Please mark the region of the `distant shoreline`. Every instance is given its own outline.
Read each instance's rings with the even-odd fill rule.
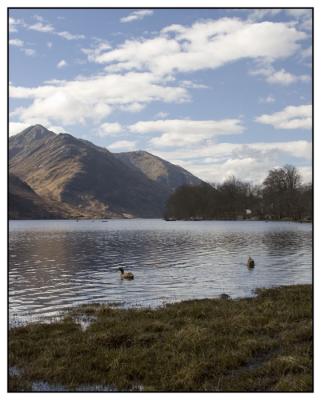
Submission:
[[[57,219],[53,218],[39,219],[8,219],[9,222],[14,221],[104,221],[106,222],[116,220],[135,220],[139,219],[148,220],[155,220],[153,219],[162,220],[169,222],[181,221],[190,222],[213,221],[218,221],[223,222],[221,221],[249,222],[288,222],[309,223],[313,223],[313,221],[304,219],[303,220],[285,219],[261,219],[257,218],[257,219],[253,218],[245,219],[221,219],[217,218],[213,219],[199,219],[195,218],[187,219],[171,219],[173,218],[167,219],[162,217],[142,218],[143,217],[123,218],[118,217],[116,218],[61,218]]]

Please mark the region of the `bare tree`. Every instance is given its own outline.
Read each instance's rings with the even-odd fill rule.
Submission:
[[[265,210],[274,217],[281,219],[285,217],[295,218],[299,218],[297,207],[298,202],[299,190],[301,182],[301,177],[296,167],[290,165],[286,165],[282,168],[274,169],[269,171],[267,178],[263,181],[264,206]]]
[[[243,182],[232,176],[221,184],[217,184],[194,186],[183,186],[177,189],[169,198],[167,204],[165,217],[176,219],[227,219],[248,218],[248,214],[246,210],[251,209],[250,216],[256,218],[263,219],[269,216],[274,219],[280,219],[284,218],[292,220],[305,219],[312,219],[313,200],[312,195],[313,190],[311,184],[307,185],[301,185],[301,177],[296,167],[290,165],[286,165],[282,168],[278,168],[270,170],[262,186]]]

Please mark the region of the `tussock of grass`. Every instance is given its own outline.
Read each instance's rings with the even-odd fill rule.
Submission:
[[[62,385],[68,390],[75,390],[82,385],[114,385],[119,390],[135,390],[142,386],[145,391],[312,391],[312,294],[310,285],[299,285],[258,291],[258,296],[254,298],[234,300],[216,299],[197,300],[168,305],[157,310],[145,309],[124,310],[101,305],[79,307],[68,314],[62,321],[50,324],[34,324],[9,330],[9,364],[22,371],[21,375],[9,379],[9,391],[31,390],[33,381],[44,381],[54,385]],[[75,316],[84,314],[93,317],[93,322],[84,332],[74,321]]]

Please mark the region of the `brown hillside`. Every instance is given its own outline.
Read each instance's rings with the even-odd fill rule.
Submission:
[[[120,217],[162,217],[165,203],[172,190],[183,184],[196,184],[201,181],[186,171],[146,152],[125,153],[125,155],[114,155],[106,149],[64,133],[56,134],[39,125],[35,125],[10,138],[9,145],[9,165],[10,171],[24,181],[41,197],[52,204],[57,204],[66,218],[84,217],[91,218]]]

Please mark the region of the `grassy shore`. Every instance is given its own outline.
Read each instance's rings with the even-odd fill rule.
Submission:
[[[64,390],[76,390],[86,385],[111,385],[118,390],[171,391],[312,391],[312,285],[298,285],[257,291],[257,297],[237,300],[221,299],[196,300],[167,305],[158,309],[118,309],[101,305],[88,305],[73,310],[60,321],[51,324],[37,323],[9,330],[9,365],[14,372],[9,379],[9,391],[31,391],[33,382],[43,381],[53,385],[63,385]],[[82,315],[88,316],[94,322],[84,331],[76,321]]]

